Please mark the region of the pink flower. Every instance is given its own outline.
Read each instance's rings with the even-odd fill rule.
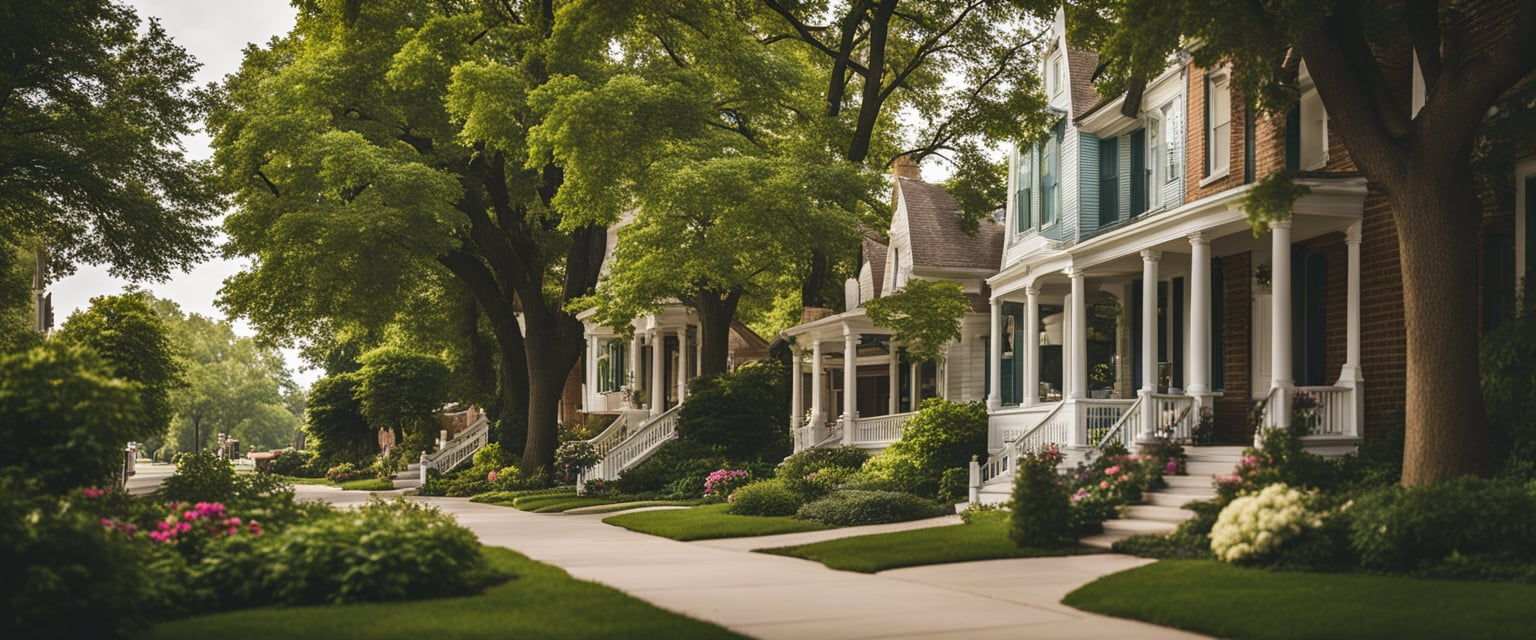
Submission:
[[[1166,468],[1166,475],[1176,475],[1177,473],[1178,465],[1177,460],[1173,459],[1169,459],[1167,463]]]
[[[227,535],[231,535],[231,536],[236,534],[238,530],[238,527],[230,527],[227,531]]]
[[[102,526],[109,528],[111,528],[114,526],[114,522],[109,519],[103,518],[99,521]]]
[[[179,533],[185,533],[191,530],[191,523],[183,522],[177,525],[176,532]]]
[[[95,499],[101,497],[106,493],[104,490],[92,488],[84,488],[82,491],[85,497],[89,499]]]
[[[1133,475],[1128,473],[1121,476],[1120,479],[1121,482],[1126,482],[1132,479]]]
[[[493,483],[497,481],[498,474],[494,469],[487,474],[487,481]]]
[[[1109,487],[1109,483],[1106,481],[1101,481],[1099,485],[1101,489],[1103,489],[1107,490]]]

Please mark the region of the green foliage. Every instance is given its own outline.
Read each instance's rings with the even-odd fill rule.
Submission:
[[[175,411],[168,450],[187,452],[207,448],[219,432],[238,439],[246,449],[253,451],[277,449],[288,446],[301,422],[302,409],[290,405],[291,400],[302,397],[302,393],[290,376],[281,353],[275,347],[260,345],[255,338],[237,336],[230,322],[182,312],[175,303],[167,300],[152,300],[151,305],[164,324],[175,348],[177,361],[185,370],[185,383],[172,391],[170,400]]]
[[[884,491],[841,490],[801,507],[796,514],[797,518],[835,526],[857,526],[907,521],[941,516],[952,511],[933,502],[908,493]]]
[[[729,465],[729,460],[710,449],[684,440],[678,439],[664,444],[646,461],[622,473],[613,485],[622,493],[630,494],[661,493],[664,497],[679,498],[699,498],[702,494],[703,483],[710,473]]]
[[[1362,566],[1372,570],[1454,576],[1466,566],[1480,561],[1492,576],[1521,568],[1528,572],[1536,561],[1536,550],[1529,542],[1536,539],[1536,492],[1530,485],[1510,480],[1490,480],[1473,477],[1462,477],[1439,483],[1412,487],[1388,486],[1360,495],[1346,511],[1350,519],[1349,534],[1353,549],[1359,554]]]
[[[791,444],[788,428],[788,382],[786,369],[779,363],[770,361],[749,364],[730,372],[715,376],[695,378],[690,384],[690,396],[679,411],[677,430],[679,439],[713,449],[732,460],[778,460],[788,454]]]
[[[731,495],[727,513],[749,516],[794,516],[803,504],[802,500],[780,480],[766,480],[752,483],[735,490]]]
[[[306,430],[315,440],[313,445],[320,460],[328,464],[365,461],[378,453],[378,440],[375,431],[369,427],[361,412],[361,405],[357,398],[359,382],[354,375],[340,374],[319,379],[311,385],[306,408]]]
[[[1053,448],[1040,452],[1028,452],[1020,458],[1014,473],[1014,484],[1010,519],[1009,536],[1017,545],[1024,547],[1056,547],[1071,544],[1075,539],[1072,523],[1072,505],[1067,488],[1061,481],[1056,469],[1061,455]]]
[[[1536,391],[1536,330],[1536,296],[1529,291],[1530,276],[1516,315],[1507,319],[1492,332],[1484,336],[1481,345],[1481,377],[1484,400],[1490,422],[1513,460],[1536,463]]]
[[[131,291],[120,295],[93,297],[89,309],[70,315],[54,338],[65,344],[82,346],[100,354],[112,375],[138,384],[140,400],[144,414],[142,422],[129,426],[129,440],[145,440],[163,435],[174,412],[170,400],[171,391],[182,384],[182,366],[176,359],[165,325],[149,306],[150,296],[145,292]]]
[[[102,482],[120,466],[123,445],[142,434],[145,422],[139,385],[113,376],[100,358],[92,352],[53,341],[21,353],[0,356],[0,467],[18,469],[35,479],[48,491],[59,495],[69,489]]]
[[[831,468],[854,470],[861,468],[871,457],[868,451],[852,446],[840,446],[838,447],[810,449],[798,452],[786,458],[777,466],[775,474],[781,478],[802,478],[808,474]]]
[[[944,471],[940,479],[938,493],[938,498],[941,503],[953,504],[966,500],[969,492],[970,482],[969,468],[963,467],[954,467]]]
[[[294,477],[318,477],[318,474],[310,475],[314,470],[313,464],[315,456],[313,452],[290,450],[284,450],[270,461],[269,472],[279,475]]]
[[[446,401],[448,368],[440,359],[393,346],[384,346],[365,353],[360,360],[362,367],[356,374],[359,381],[357,396],[363,416],[375,427],[393,429],[402,442],[406,433],[434,432],[433,418]]]
[[[140,627],[150,605],[146,595],[154,585],[146,570],[148,558],[142,547],[120,532],[103,526],[98,517],[80,505],[79,494],[63,499],[50,496],[46,487],[12,473],[0,474],[0,562],[9,578],[0,582],[0,622],[12,637],[120,637]]]
[[[888,481],[899,490],[925,496],[937,496],[942,475],[948,469],[967,466],[973,458],[987,455],[987,412],[981,403],[957,403],[938,398],[931,398],[922,402],[919,412],[908,421],[899,440],[864,465],[863,471],[879,480]]]
[[[917,279],[910,279],[900,291],[865,302],[866,314],[875,325],[892,331],[892,340],[903,345],[914,358],[921,361],[941,361],[948,343],[961,339],[960,322],[972,306],[958,283]]]
[[[270,594],[270,603],[309,604],[394,600],[467,594],[479,590],[496,577],[487,575],[480,560],[479,545],[474,534],[434,508],[400,499],[392,502],[373,501],[359,509],[289,527],[279,535],[263,536],[257,548],[258,554],[283,561],[265,563],[256,575],[249,576],[249,584]]]
[[[212,253],[215,244],[206,222],[222,207],[217,191],[207,182],[207,164],[187,159],[179,138],[191,134],[204,112],[206,95],[192,83],[199,63],[170,39],[158,21],[141,22],[132,8],[105,0],[63,0],[57,3],[18,5],[9,9],[5,26],[0,27],[0,56],[11,64],[5,83],[5,106],[0,115],[0,217],[0,241],[9,242],[27,238],[39,240],[51,255],[50,280],[69,273],[80,263],[107,265],[113,274],[134,281],[162,279],[177,270],[186,271]]]
[[[1270,223],[1289,219],[1295,203],[1298,199],[1311,193],[1310,187],[1294,183],[1298,173],[1291,170],[1281,170],[1265,177],[1252,187],[1244,197],[1241,205],[1246,214],[1248,223],[1255,237],[1268,232]]]

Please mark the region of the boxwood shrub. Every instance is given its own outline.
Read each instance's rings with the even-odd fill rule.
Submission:
[[[944,515],[948,510],[934,502],[907,493],[884,491],[840,490],[800,508],[795,517],[835,526],[855,526],[907,521]]]
[[[727,511],[732,514],[754,516],[793,516],[803,504],[800,498],[780,481],[769,480],[752,483],[735,490],[731,497]]]
[[[1528,485],[1512,480],[1490,480],[1473,477],[1462,477],[1435,484],[1409,487],[1392,486],[1362,494],[1348,510],[1350,544],[1367,570],[1436,574],[1446,572],[1457,575],[1487,571],[1514,571],[1517,566],[1536,564],[1536,547],[1530,543],[1536,539],[1536,494]],[[1483,569],[1469,568],[1468,564],[1483,564]]]

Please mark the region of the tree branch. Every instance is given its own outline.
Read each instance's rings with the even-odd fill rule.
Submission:
[[[1432,92],[1443,68],[1441,56],[1441,35],[1439,27],[1437,2],[1421,1],[1405,3],[1405,20],[1407,28],[1425,84],[1426,95]]]
[[[1387,85],[1375,56],[1365,38],[1365,26],[1360,16],[1358,3],[1341,3],[1333,17],[1325,22],[1324,30],[1332,32],[1338,46],[1343,52],[1358,81],[1362,83],[1370,102],[1382,125],[1392,138],[1401,139],[1408,135],[1410,127],[1409,116]],[[1309,71],[1312,67],[1311,59],[1305,57]]]
[[[969,14],[982,5],[981,1],[973,1],[961,10],[947,25],[920,44],[906,66],[898,73],[889,86],[882,89],[881,94],[882,100],[889,96],[895,89],[903,83],[908,76],[921,66],[929,55],[950,48],[951,45],[939,45],[940,41],[961,24]]]
[[[797,18],[777,0],[763,0],[765,5],[784,19],[796,32],[801,40],[834,59],[839,59],[839,53],[820,41],[813,32],[826,30],[826,27],[809,27]],[[867,74],[867,69],[855,62],[848,60],[847,65],[862,75]]]

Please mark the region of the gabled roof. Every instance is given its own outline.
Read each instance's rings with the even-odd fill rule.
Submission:
[[[964,269],[986,269],[995,271],[1001,268],[1004,232],[1003,227],[989,216],[980,219],[976,236],[967,235],[960,227],[959,220],[963,214],[960,206],[948,192],[940,187],[909,178],[898,178],[898,186],[905,206],[912,253],[912,263],[915,268]]]
[[[1093,76],[1098,64],[1098,54],[1094,51],[1082,49],[1069,45],[1064,48],[1067,60],[1072,106],[1072,117],[1074,121],[1097,106],[1104,98],[1099,95],[1093,84]]]
[[[874,238],[871,233],[865,232],[862,238],[863,260],[871,265],[871,273],[873,288],[873,295],[878,298],[882,293],[882,284],[886,278],[884,272],[888,251],[888,246]]]

